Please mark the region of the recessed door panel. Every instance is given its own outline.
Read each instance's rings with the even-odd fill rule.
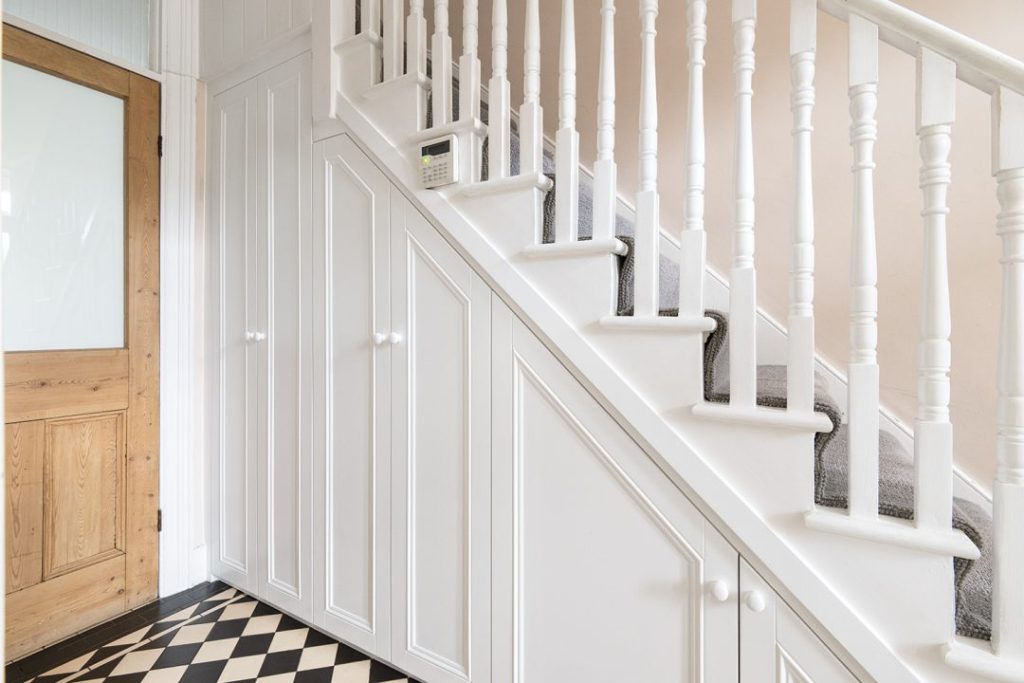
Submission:
[[[255,81],[249,81],[216,96],[210,106],[210,209],[209,216],[211,272],[217,274],[212,280],[208,323],[211,365],[207,377],[210,383],[212,416],[211,423],[211,482],[216,491],[216,509],[211,517],[212,571],[243,589],[256,590],[256,499],[257,401],[256,390],[257,350],[249,333],[257,328],[256,139],[257,91]]]
[[[301,616],[310,615],[309,570],[310,501],[309,496],[309,430],[304,421],[310,410],[310,298],[311,293],[310,184],[311,118],[309,108],[309,55],[299,56],[271,70],[258,78],[259,183],[259,289],[261,301],[256,333],[264,336],[256,342],[260,366],[258,398],[261,429],[260,463],[261,595],[275,604]]]
[[[314,249],[314,441],[314,618],[318,626],[383,658],[389,655],[390,498],[389,485],[390,455],[391,345],[386,336],[390,331],[389,206],[390,183],[347,136],[339,136],[315,146]]]
[[[393,327],[402,339],[392,348],[395,379],[393,460],[395,511],[395,622],[404,628],[396,637],[395,662],[429,681],[487,680],[489,673],[487,534],[489,526],[490,406],[490,291],[468,265],[405,200],[392,203]]]

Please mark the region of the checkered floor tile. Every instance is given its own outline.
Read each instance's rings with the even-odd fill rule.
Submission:
[[[234,589],[227,590],[64,664],[36,678],[37,683],[108,681],[121,683],[191,681],[205,683],[252,681],[311,683],[408,683],[402,674]]]

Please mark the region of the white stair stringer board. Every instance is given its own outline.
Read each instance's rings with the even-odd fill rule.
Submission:
[[[472,223],[465,206],[456,209],[445,193],[417,190],[416,168],[343,96],[336,101],[340,120],[319,125],[315,138],[346,132],[370,155],[520,317],[524,319],[653,459],[754,565],[848,665],[861,679],[887,681],[964,681],[963,674],[944,665],[943,647],[953,634],[937,633],[935,614],[953,607],[951,558],[811,531],[802,522],[812,490],[811,432],[700,421],[680,409],[685,398],[681,389],[674,412],[664,413],[638,393],[641,382],[634,357],[611,359],[596,348],[596,339],[607,334],[568,321],[543,292],[558,289],[559,282],[532,282],[510,257],[515,252],[503,230],[522,234],[518,222],[501,220],[510,214],[497,193],[475,210],[491,222]],[[700,367],[680,351],[665,357],[660,349],[649,362]],[[701,332],[691,332],[693,350],[700,348]],[[660,335],[643,335],[644,345]],[[517,252],[530,242],[519,242]]]

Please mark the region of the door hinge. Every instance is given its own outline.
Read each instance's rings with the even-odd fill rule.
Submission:
[[[163,136],[159,134],[157,142],[158,153],[158,157],[163,157]]]
[[[162,509],[158,509],[157,514],[157,531],[158,533],[162,531]]]

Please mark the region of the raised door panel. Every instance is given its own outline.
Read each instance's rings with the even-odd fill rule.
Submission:
[[[740,611],[740,659],[741,679],[745,683],[853,683],[857,680],[826,646],[747,563],[740,560],[740,589],[742,604]]]
[[[475,683],[489,682],[490,372],[490,289],[407,201],[397,196],[392,202],[392,328],[398,336],[392,350],[394,380],[392,461],[393,487],[393,577],[394,633],[392,655],[394,662],[418,678],[439,683],[471,680]]]
[[[704,589],[705,575],[713,575],[735,589],[736,555],[672,483],[524,325],[503,306],[494,305],[494,533],[493,540],[494,592],[494,682],[557,683],[564,681],[638,681],[667,683],[736,681],[735,599],[711,605]]]
[[[314,543],[314,622],[323,629],[384,659],[390,653],[390,455],[391,347],[385,338],[390,329],[390,183],[346,135],[320,142],[314,147],[313,316],[314,362],[313,463]]]
[[[259,192],[258,229],[259,307],[257,337],[260,442],[258,451],[260,594],[266,600],[298,616],[309,618],[312,610],[310,547],[311,522],[309,430],[311,366],[311,168],[310,59],[307,53],[269,71],[258,78],[259,111],[258,115],[259,151],[257,170]]]
[[[255,79],[217,95],[211,103],[209,126],[209,169],[210,201],[208,214],[210,273],[207,319],[208,369],[210,478],[215,502],[210,519],[211,570],[214,575],[253,593],[258,588],[256,506],[257,398],[256,394],[257,348],[246,335],[257,326],[257,89]]]

